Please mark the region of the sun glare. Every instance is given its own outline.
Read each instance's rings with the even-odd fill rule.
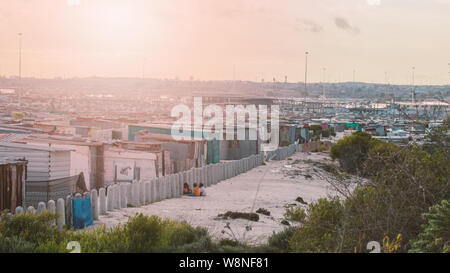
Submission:
[[[116,34],[123,34],[132,30],[137,27],[137,15],[131,4],[127,1],[115,2],[117,1],[110,1],[104,2],[102,4],[94,16],[95,16],[94,21],[97,25],[101,27],[103,31],[110,33],[112,32]]]
[[[81,0],[67,0],[67,5],[70,6],[77,6],[81,4]]]

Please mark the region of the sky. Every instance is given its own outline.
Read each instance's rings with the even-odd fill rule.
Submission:
[[[398,84],[411,84],[414,72],[414,84],[446,84],[450,82],[450,0],[210,0],[1,0],[0,7],[0,75],[13,76],[19,74],[19,38],[18,33],[22,33],[22,76],[43,78],[62,77],[142,77],[178,79],[220,80],[284,81],[286,75],[289,82],[303,82],[305,78],[305,52],[308,52],[308,82],[336,82],[357,81]]]

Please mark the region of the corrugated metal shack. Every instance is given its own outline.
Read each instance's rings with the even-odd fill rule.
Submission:
[[[48,147],[49,145],[54,148],[62,148],[71,149],[70,156],[70,176],[74,176],[83,172],[87,188],[90,190],[95,188],[98,189],[103,186],[103,143],[99,142],[87,141],[80,138],[59,136],[37,135],[32,135],[25,139],[21,139],[20,143],[24,143],[34,145]],[[19,141],[15,142],[19,143]]]
[[[131,141],[135,140],[135,134],[142,131],[146,131],[151,134],[159,134],[172,136],[172,126],[165,124],[133,124],[128,126],[128,139]],[[207,143],[206,148],[205,146],[206,152],[200,151],[203,156],[201,164],[197,164],[197,167],[202,166],[207,164],[211,164],[220,162],[220,142],[216,140],[210,140],[205,142]],[[190,130],[181,134],[185,135],[193,137],[191,138],[206,139],[205,134],[201,131]],[[203,150],[203,147],[200,148]]]
[[[169,166],[164,166],[159,160],[164,159],[161,155],[161,151],[154,151],[150,145],[128,142],[116,142],[112,144],[104,144],[104,152],[103,156],[104,168],[104,182],[106,186],[116,182],[130,182],[133,180],[150,180],[159,176],[160,173],[164,174],[171,174],[173,169]],[[163,169],[158,170],[159,166],[163,166]],[[167,156],[170,162],[170,153]]]
[[[261,150],[261,142],[259,133],[258,129],[246,127],[240,127],[236,126],[234,129],[235,134],[234,136],[234,140],[227,140],[226,132],[224,132],[223,140],[217,140],[220,144],[220,160],[239,160],[248,157],[252,155],[257,155]],[[244,130],[245,134],[245,139],[238,139],[237,133],[239,129]],[[251,139],[250,135],[256,136],[256,139]]]
[[[206,146],[206,140],[174,140],[171,135],[159,134],[151,134],[144,130],[135,134],[136,141],[148,142],[152,142],[159,143],[162,149],[170,152],[170,164],[173,165],[173,173],[181,172],[192,168],[201,166],[202,160],[205,156]]]
[[[0,160],[5,160],[17,158],[25,158],[28,162],[28,170],[27,181],[45,181],[69,177],[70,175],[70,153],[73,149],[61,148],[57,148],[49,146],[43,146],[24,144],[0,142]]]
[[[310,139],[310,132],[309,127],[305,127],[304,125],[297,125],[295,131],[295,138],[296,142],[298,139],[299,143],[304,143],[309,141]]]
[[[290,145],[295,143],[296,139],[295,140],[296,134],[296,126],[292,124],[280,124],[279,129],[279,144],[281,147]]]
[[[87,191],[84,179],[83,173],[80,173],[79,175],[46,181],[32,181],[26,183],[26,202],[27,206],[32,206],[37,207],[39,202],[46,202],[50,200],[56,200],[60,198],[66,198],[69,194],[83,193]]]
[[[15,160],[11,161],[0,161],[0,211],[4,210],[8,210],[12,211],[18,206],[24,206],[23,199],[24,201],[25,185],[25,181],[27,173],[27,160]]]

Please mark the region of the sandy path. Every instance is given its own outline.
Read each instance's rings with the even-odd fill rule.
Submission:
[[[221,232],[228,221],[237,239],[252,244],[264,243],[272,233],[282,231],[286,226],[279,223],[284,219],[285,205],[294,203],[301,205],[295,200],[299,195],[308,203],[321,197],[325,197],[332,192],[326,182],[314,174],[323,171],[313,167],[311,163],[300,162],[294,165],[288,165],[296,160],[329,161],[328,156],[324,154],[310,154],[298,153],[291,156],[292,160],[276,161],[271,161],[244,174],[221,182],[206,189],[208,195],[204,197],[185,197],[166,200],[138,208],[129,208],[108,212],[108,215],[100,217],[96,224],[103,224],[109,227],[126,222],[129,216],[134,216],[137,212],[146,215],[156,215],[177,220],[183,220],[194,226],[206,227],[214,238],[231,238],[230,236]],[[229,211],[250,212],[254,204],[254,211],[262,207],[272,212],[270,216],[261,215],[258,222],[238,219],[234,220],[215,220],[218,214]],[[294,170],[301,174],[293,175],[285,174]],[[313,177],[308,179],[302,175],[309,174]],[[246,231],[246,225],[251,226],[251,230]]]

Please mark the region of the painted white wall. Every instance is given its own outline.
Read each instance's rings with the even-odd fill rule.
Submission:
[[[148,180],[156,177],[156,172],[155,163],[157,159],[156,154],[147,152],[125,150],[120,148],[112,147],[105,146],[104,153],[104,168],[105,172],[104,174],[105,184],[109,183],[114,181],[114,173],[115,169],[114,166],[117,165],[122,167],[129,166],[133,168],[135,166],[140,168],[140,176],[141,180]],[[131,170],[131,178],[134,170]]]

